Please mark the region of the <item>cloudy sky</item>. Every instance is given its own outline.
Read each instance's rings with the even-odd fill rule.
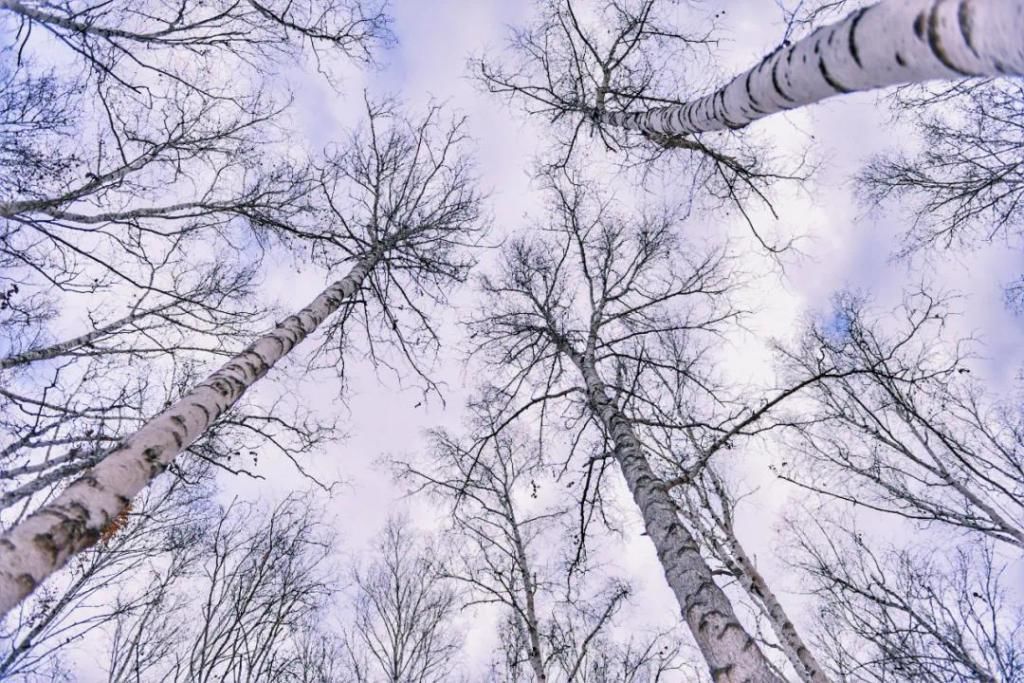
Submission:
[[[782,191],[777,200],[778,222],[762,212],[755,219],[782,235],[800,236],[799,252],[784,257],[782,269],[765,257],[735,216],[696,214],[687,228],[696,234],[728,235],[744,255],[744,269],[756,275],[743,300],[754,313],[747,323],[748,333],[736,332],[723,355],[724,365],[738,381],[772,382],[775,377],[767,341],[790,338],[802,317],[824,312],[834,292],[847,287],[871,292],[882,305],[898,304],[905,287],[923,279],[965,295],[964,313],[955,323],[984,341],[985,355],[976,370],[1005,391],[1022,359],[1024,326],[1002,306],[1000,285],[1020,272],[1020,255],[998,245],[970,254],[928,263],[895,261],[890,257],[907,218],[893,211],[878,212],[857,203],[853,193],[852,176],[873,154],[898,144],[913,144],[903,128],[893,121],[877,95],[862,93],[754,124],[779,154],[798,155],[809,149],[818,171],[802,191]],[[310,77],[299,84],[294,110],[312,147],[325,145],[360,119],[361,91],[399,96],[413,112],[434,101],[468,116],[483,185],[490,193],[488,209],[494,220],[494,241],[524,228],[537,212],[538,194],[531,178],[532,161],[545,145],[543,125],[484,92],[467,73],[467,57],[501,47],[508,26],[523,22],[529,3],[504,0],[397,0],[392,4],[399,44],[383,56],[379,71],[347,73],[339,95],[320,79]],[[430,529],[438,523],[429,507],[405,499],[378,459],[390,455],[414,455],[423,447],[423,430],[439,425],[459,426],[460,406],[473,382],[473,372],[462,365],[463,347],[457,322],[463,312],[439,311],[445,318],[446,346],[435,373],[446,381],[445,405],[434,398],[417,408],[422,395],[414,388],[402,389],[392,376],[358,368],[346,398],[345,420],[349,437],[316,462],[318,472],[340,476],[346,483],[328,503],[348,551],[356,555],[395,509],[409,509],[421,525]],[[774,482],[766,467],[777,455],[766,447],[734,463],[750,486],[759,488],[743,509],[740,530],[770,577],[785,574],[773,548],[774,519],[787,507],[790,492]],[[777,44],[785,31],[778,6],[762,0],[733,0],[721,20],[721,41],[715,52],[723,74],[743,69]],[[675,615],[652,551],[634,518],[618,568],[642,587],[627,618],[670,624]],[[286,309],[305,302],[324,284],[324,274],[313,271],[298,273],[288,266],[268,280],[266,291]],[[255,487],[262,497],[304,484],[285,466],[279,474]],[[290,382],[303,398],[333,409],[338,405],[334,391]],[[470,659],[481,657],[490,643],[479,634],[470,639]],[[609,176],[618,193],[641,195],[640,189]],[[464,292],[457,301],[472,305],[472,292]]]
[[[775,381],[769,341],[790,339],[799,321],[808,315],[825,314],[832,295],[845,287],[870,291],[882,305],[898,304],[905,287],[923,279],[964,295],[964,311],[955,324],[983,340],[985,353],[975,370],[997,389],[1009,391],[1015,370],[1024,360],[1024,323],[1002,307],[1000,286],[1021,271],[1020,254],[997,246],[928,263],[895,261],[890,257],[907,218],[895,211],[877,212],[856,202],[851,181],[857,170],[877,151],[913,142],[872,94],[850,96],[755,124],[757,134],[781,156],[797,157],[808,148],[817,173],[803,189],[781,191],[777,199],[778,221],[761,211],[754,219],[779,235],[800,236],[799,251],[784,256],[781,266],[759,251],[746,227],[733,216],[705,213],[692,216],[687,229],[697,236],[728,236],[743,256],[743,267],[753,277],[742,303],[753,312],[744,331],[736,331],[722,351],[722,366],[731,378],[765,388]],[[532,163],[545,144],[543,125],[488,94],[467,74],[467,57],[500,49],[508,26],[523,23],[530,3],[516,0],[392,0],[398,45],[381,56],[379,70],[348,69],[335,89],[313,74],[297,78],[292,113],[313,150],[339,139],[361,119],[363,89],[373,96],[396,95],[413,114],[434,101],[469,117],[483,186],[490,194],[487,210],[493,220],[492,243],[525,228],[539,213],[539,194],[531,177]],[[407,510],[425,530],[440,524],[431,506],[406,498],[380,462],[385,456],[416,456],[424,446],[424,430],[437,426],[459,427],[462,403],[474,384],[474,369],[463,364],[465,349],[457,323],[466,311],[442,310],[446,346],[433,372],[445,382],[444,403],[434,397],[418,408],[423,395],[414,387],[404,387],[391,375],[352,361],[353,375],[342,405],[333,385],[298,381],[294,370],[275,387],[325,411],[343,410],[342,425],[349,437],[311,460],[311,469],[325,479],[340,478],[344,483],[326,504],[349,556],[357,556],[395,510]],[[773,530],[779,514],[790,504],[790,492],[775,482],[766,467],[778,455],[768,447],[739,455],[733,465],[750,487],[759,487],[742,510],[739,530],[769,577],[785,574],[773,547]],[[781,41],[785,29],[778,6],[764,0],[732,0],[721,18],[721,41],[714,52],[720,73],[736,72],[754,63]],[[676,610],[636,518],[629,522],[614,571],[632,579],[639,589],[624,624],[672,624]],[[320,291],[330,274],[278,263],[264,284],[264,294],[286,311],[305,304]],[[227,484],[223,495],[259,496],[267,501],[308,485],[288,464],[271,465],[266,482],[234,481]],[[491,642],[484,633],[469,636],[467,661],[485,661]],[[647,190],[611,176],[603,179],[629,200],[641,201]],[[470,290],[456,294],[458,304],[473,305]]]

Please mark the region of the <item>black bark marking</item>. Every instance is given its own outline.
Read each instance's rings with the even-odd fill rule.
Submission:
[[[913,30],[918,39],[924,41],[925,39],[926,28],[928,21],[927,14],[923,12],[914,19]]]
[[[91,474],[86,474],[79,478],[78,482],[95,489],[100,490],[104,489],[103,485],[96,477]]]
[[[47,555],[50,564],[56,563],[59,553],[59,549],[55,540],[51,533],[42,533],[37,535],[33,539],[33,544],[42,552]]]
[[[73,537],[78,542],[75,544],[78,550],[90,547],[98,541],[101,535],[101,531],[92,527],[85,526],[77,530],[77,534]]]
[[[858,11],[854,16],[851,22],[848,37],[849,51],[854,61],[859,68],[863,68],[856,39],[856,30],[867,9],[865,8]]]
[[[773,86],[777,94],[783,99],[791,103],[796,103],[796,100],[787,95],[782,89],[780,82],[778,78],[777,69],[780,61],[776,61],[772,69],[772,78]]]
[[[977,58],[981,58],[973,43],[973,24],[971,18],[970,2],[966,0],[962,0],[958,9],[958,21],[959,29],[966,45]]]
[[[167,465],[160,460],[162,449],[155,447],[149,447],[143,453],[143,457],[150,468],[150,478],[155,477],[167,469]]]
[[[819,70],[828,85],[838,92],[843,93],[849,93],[853,91],[847,88],[838,82],[829,72],[826,66],[824,58],[819,60]]]
[[[713,681],[727,681],[731,680],[731,672],[734,667],[732,664],[728,664],[721,667],[712,668],[710,671]]]
[[[68,505],[68,509],[72,510],[74,515],[80,518],[83,522],[87,522],[90,516],[88,508],[80,502],[74,501]]]
[[[902,53],[897,52],[895,55],[895,59],[897,63],[901,66],[906,66],[906,61],[901,54]]]
[[[951,60],[944,47],[941,40],[939,13],[934,9],[930,16],[928,24],[928,43],[931,50],[938,60],[949,69],[963,76],[973,76],[970,72],[964,71]]]

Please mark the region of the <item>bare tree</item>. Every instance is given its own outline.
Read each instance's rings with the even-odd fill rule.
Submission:
[[[809,391],[814,403],[806,408],[804,424],[794,429],[791,446],[803,459],[779,466],[780,476],[807,489],[926,525],[937,522],[954,529],[980,533],[1002,544],[1024,548],[1024,455],[1021,448],[1022,420],[1016,404],[1005,404],[984,392],[972,378],[968,340],[950,340],[943,326],[950,313],[948,302],[924,291],[909,297],[894,315],[881,315],[856,296],[839,298],[829,319],[812,327],[800,352],[788,354],[797,373],[817,373],[822,364],[852,371],[817,384]]]
[[[879,553],[851,520],[833,524],[819,520],[817,524],[806,519],[791,528],[801,554],[795,562],[810,578],[811,591],[822,601],[818,632],[819,650],[826,655],[836,676],[845,680],[890,681],[1017,681],[1024,675],[1024,616],[1008,596],[1004,577],[1006,565],[993,550],[991,542],[968,542],[947,553],[933,550],[894,549]]]
[[[705,57],[714,43],[715,21],[702,15],[687,18],[692,24],[708,26],[695,31],[676,28],[687,21],[676,16],[684,5],[656,0],[614,0],[587,7],[573,0],[543,0],[536,4],[536,16],[531,26],[513,31],[507,55],[481,58],[472,63],[487,90],[521,104],[529,114],[547,118],[560,144],[555,166],[568,165],[583,134],[590,127],[607,149],[622,153],[628,165],[650,170],[658,159],[672,160],[671,177],[686,177],[694,201],[724,203],[737,208],[759,238],[746,205],[752,197],[774,213],[768,191],[775,180],[799,180],[799,173],[775,171],[776,164],[746,136],[737,132],[714,139],[675,136],[641,130],[639,136],[612,122],[613,116],[643,106],[682,105],[676,95],[706,71]],[[664,154],[670,150],[690,152],[684,157]]]
[[[331,0],[327,2],[280,2],[276,0],[220,0],[213,2],[182,0],[172,5],[156,2],[126,3],[17,0],[4,0],[0,5],[4,20],[12,25],[15,46],[22,52],[34,40],[33,29],[49,38],[50,45],[62,46],[94,72],[98,80],[115,82],[151,96],[159,77],[199,90],[210,88],[210,75],[220,68],[250,66],[262,71],[279,69],[289,57],[299,56],[307,43],[317,59],[326,48],[356,59],[370,61],[376,49],[391,42],[390,19],[385,13],[385,2],[374,0]]]
[[[169,478],[139,497],[128,510],[105,529],[99,542],[72,562],[68,572],[42,589],[17,611],[10,614],[3,625],[4,657],[0,663],[0,676],[5,680],[56,680],[68,663],[67,653],[86,643],[96,643],[96,634],[129,617],[170,607],[167,586],[192,569],[198,557],[198,542],[206,531],[210,512],[208,479],[202,467],[192,467],[186,476]],[[162,643],[154,642],[146,646],[153,648],[164,647]]]
[[[656,670],[670,670],[678,666],[678,647],[662,634],[648,639],[639,634],[628,643],[620,643],[610,634],[615,616],[629,596],[629,587],[615,579],[587,579],[587,568],[574,561],[570,538],[573,506],[560,499],[544,504],[550,490],[562,490],[551,464],[544,462],[524,434],[510,427],[500,431],[481,449],[442,430],[432,433],[432,459],[423,465],[399,463],[399,474],[419,491],[425,491],[452,511],[447,537],[453,549],[443,568],[446,575],[466,587],[466,606],[497,605],[502,608],[503,659],[493,665],[504,681],[590,681],[597,670],[622,672],[622,680],[631,680]],[[501,418],[490,411],[486,395],[476,405],[473,433],[493,433]]]
[[[547,42],[526,31],[519,38],[532,70],[548,76],[545,83],[517,79],[521,68],[485,76],[501,90],[523,93],[553,113],[577,112],[604,125],[632,129],[650,137],[675,139],[702,132],[740,128],[761,117],[811,104],[835,95],[933,79],[1021,74],[1024,65],[1015,36],[1019,32],[1020,4],[1014,0],[1005,0],[967,9],[958,17],[956,8],[929,0],[888,0],[855,12],[834,25],[823,27],[803,39],[778,48],[755,67],[702,98],[680,100],[675,93],[656,94],[644,89],[661,75],[646,62],[635,70],[639,89],[634,83],[623,88],[614,73],[642,43],[683,38],[677,32],[658,30],[646,22],[652,15],[654,2],[643,2],[637,11],[625,12],[626,3],[610,2],[611,12],[630,17],[613,30],[612,49],[602,54],[579,28],[578,14],[570,1],[552,3],[554,18],[543,23],[542,37],[550,30],[569,37],[557,58],[550,60]],[[574,68],[564,73],[565,64],[590,62],[600,68],[594,73]],[[636,111],[635,100],[643,104],[660,95],[662,106]],[[596,97],[580,97],[588,88]]]
[[[424,546],[404,519],[391,518],[381,535],[375,558],[369,566],[355,573],[354,619],[345,637],[348,676],[356,682],[385,681],[392,683],[432,683],[456,679],[454,658],[460,648],[460,638],[449,623],[457,609],[457,595],[443,575],[437,550]]]
[[[564,401],[563,419],[578,445],[589,432],[595,438],[585,471],[584,486],[597,489],[609,463],[619,465],[684,616],[713,676],[720,680],[779,680],[779,675],[738,619],[732,605],[717,583],[694,537],[642,437],[647,424],[719,436],[734,435],[756,420],[754,415],[727,427],[700,415],[701,404],[721,405],[714,382],[700,360],[708,353],[706,345],[736,314],[725,297],[729,284],[728,261],[718,250],[693,257],[679,248],[674,237],[676,226],[671,213],[624,217],[607,202],[595,202],[583,186],[553,186],[551,218],[535,238],[513,240],[505,250],[498,273],[480,279],[485,303],[470,327],[481,357],[500,378],[499,393],[505,396],[503,424],[536,407],[545,421],[556,400]],[[690,399],[688,419],[680,419],[679,405],[658,404],[662,386],[684,387]],[[672,472],[688,464],[675,461]]]
[[[263,516],[253,506],[236,501],[215,516],[209,533],[199,541],[199,557],[187,574],[169,577],[165,574],[153,578],[160,590],[146,590],[151,599],[144,609],[124,613],[114,630],[109,665],[110,681],[134,681],[140,678],[181,681],[238,680],[302,680],[310,663],[308,647],[299,639],[315,635],[308,633],[336,590],[330,569],[331,538],[304,495],[292,495]]]
[[[319,257],[332,273],[342,268],[351,269],[305,308],[285,320],[135,432],[104,453],[99,462],[45,506],[5,533],[0,554],[0,605],[7,611],[75,553],[95,542],[99,532],[146,484],[167,468],[175,456],[206,431],[260,378],[335,311],[341,312],[327,332],[335,338],[351,318],[363,324],[372,345],[382,332],[408,360],[437,342],[426,305],[445,300],[452,283],[464,278],[470,263],[463,250],[479,227],[479,197],[473,187],[470,166],[461,151],[464,144],[461,121],[445,128],[436,109],[415,126],[396,118],[390,108],[371,106],[368,133],[355,135],[352,150],[345,149],[326,166],[319,185],[323,204],[298,231],[319,236]],[[410,317],[415,329],[404,329]]]
[[[782,603],[757,567],[756,561],[741,544],[735,529],[737,505],[743,498],[732,493],[724,478],[709,465],[702,469],[700,477],[690,485],[673,489],[695,531],[707,556],[716,565],[715,572],[735,579],[760,618],[766,621],[774,637],[767,638],[759,633],[758,638],[767,645],[781,648],[800,680],[809,682],[829,680],[826,670],[818,661],[810,646],[801,636]]]
[[[41,680],[53,676],[85,649],[109,649],[106,670],[110,681],[169,680],[255,680],[326,681],[341,652],[336,638],[316,617],[329,604],[337,585],[330,578],[328,557],[334,546],[305,496],[288,498],[267,515],[238,500],[223,509],[211,502],[210,466],[194,459],[184,470],[150,488],[122,515],[105,528],[99,542],[77,558],[59,583],[50,582],[8,620],[10,652],[0,665],[5,680]]]
[[[861,190],[867,202],[892,205],[897,199],[913,213],[911,229],[906,233],[900,254],[909,255],[928,249],[972,248],[986,242],[1001,242],[1017,250],[1024,247],[1021,238],[1024,233],[1024,126],[1020,123],[1024,109],[1024,88],[1014,81],[990,80],[922,90],[907,89],[898,93],[893,106],[900,116],[911,118],[918,135],[920,148],[918,152],[894,151],[874,159],[859,176]],[[1011,305],[1023,301],[1011,283],[1007,295]]]

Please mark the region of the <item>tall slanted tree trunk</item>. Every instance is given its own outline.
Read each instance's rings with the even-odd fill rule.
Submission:
[[[781,647],[802,681],[806,683],[826,683],[830,680],[810,649],[806,645],[779,601],[753,562],[748,556],[731,529],[727,529],[727,567],[732,571],[748,594],[761,604]]]
[[[753,638],[740,623],[727,596],[713,580],[711,569],[700,552],[697,540],[681,522],[679,509],[662,480],[653,472],[630,422],[614,405],[592,360],[567,350],[583,376],[587,388],[589,404],[614,441],[614,456],[621,469],[629,489],[642,515],[647,533],[654,544],[668,583],[676,597],[682,613],[709,667],[712,678],[716,683],[765,683],[782,681]]]
[[[693,500],[688,495],[683,502],[690,509],[689,516],[711,555],[722,563],[741,585],[753,603],[768,620],[781,648],[803,683],[828,683],[829,679],[826,672],[803,639],[782,605],[742,545],[734,530],[734,502],[727,491],[724,483],[714,471],[707,470],[699,483],[695,483],[692,492],[697,494]],[[716,513],[716,506],[709,495],[712,490],[718,499],[722,510]],[[710,513],[710,520],[701,513]]]
[[[688,103],[655,108],[644,112],[600,112],[601,122],[635,130],[656,138],[738,128],[769,115],[811,104],[841,94],[937,79],[955,79],[978,76],[1024,75],[1024,0],[887,0],[857,11],[838,23],[820,28],[804,39],[779,49],[717,91]]]
[[[240,399],[242,395],[359,289],[363,281],[382,258],[383,246],[379,247],[358,261],[348,274],[328,287],[306,307],[278,324],[273,331],[259,338],[246,350],[233,358],[174,404],[150,420],[50,502],[9,530],[0,539],[0,615],[4,615],[75,554],[96,542],[105,528],[123,511],[133,497],[168,467],[174,458],[204,433],[213,422]]]

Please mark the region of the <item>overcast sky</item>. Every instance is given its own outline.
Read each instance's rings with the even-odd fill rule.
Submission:
[[[891,254],[906,217],[893,212],[874,213],[854,200],[851,177],[874,152],[907,142],[907,137],[879,104],[875,94],[849,96],[753,125],[781,154],[796,155],[810,146],[819,170],[804,192],[781,193],[777,225],[764,212],[755,217],[781,234],[802,236],[799,253],[784,257],[784,273],[760,252],[746,228],[732,216],[698,214],[687,228],[699,235],[729,235],[744,254],[744,268],[757,276],[743,300],[755,313],[724,349],[723,365],[737,381],[755,380],[769,386],[775,377],[767,342],[790,338],[803,316],[825,312],[833,293],[848,287],[869,291],[885,304],[897,304],[905,286],[923,278],[965,295],[964,313],[956,323],[983,340],[986,352],[976,372],[1004,391],[1024,358],[1024,324],[1002,307],[1000,285],[1021,272],[1021,255],[997,246],[928,266],[892,261]],[[337,92],[314,75],[297,82],[293,113],[314,150],[342,137],[362,117],[362,89],[374,95],[395,94],[414,114],[434,100],[468,116],[483,185],[490,195],[487,209],[494,222],[493,242],[528,226],[527,215],[538,219],[538,193],[530,178],[531,161],[545,143],[542,125],[487,94],[467,76],[466,59],[488,48],[500,48],[507,26],[522,21],[529,3],[517,0],[392,0],[398,46],[382,55],[379,71],[348,70]],[[325,478],[340,477],[345,483],[327,503],[347,553],[357,556],[394,510],[408,509],[417,523],[428,530],[439,523],[429,505],[407,501],[378,460],[387,455],[414,455],[423,448],[423,430],[440,425],[458,427],[462,403],[474,382],[473,372],[462,365],[463,347],[457,323],[463,311],[438,311],[445,318],[446,348],[434,371],[445,383],[445,404],[433,397],[421,408],[419,390],[400,387],[394,377],[355,362],[342,422],[349,438],[312,459],[312,469]],[[749,485],[761,487],[742,509],[739,530],[770,577],[784,574],[772,548],[772,528],[789,501],[787,490],[775,483],[766,466],[776,454],[764,449],[735,455],[735,466]],[[715,51],[722,72],[737,71],[757,61],[780,40],[784,30],[779,9],[767,0],[733,0],[721,20],[723,39]],[[623,623],[671,624],[677,613],[650,546],[634,517],[613,571],[632,579],[639,590]],[[306,303],[321,290],[329,274],[281,263],[266,281],[263,291],[286,311]],[[224,492],[271,499],[307,485],[288,464],[272,465],[267,482],[229,482]],[[334,386],[288,379],[275,385],[328,412],[341,407]],[[478,663],[487,659],[490,642],[485,634],[471,635],[466,660]],[[639,192],[616,178],[606,178],[621,193]],[[459,293],[460,303],[472,305],[472,291]]]
[[[826,310],[833,293],[847,287],[869,291],[883,304],[898,304],[905,286],[923,278],[969,297],[958,325],[985,341],[987,354],[977,371],[1005,390],[1020,363],[1024,326],[1001,305],[1000,285],[1020,272],[1020,254],[996,247],[926,268],[890,258],[905,218],[891,212],[873,213],[853,199],[852,176],[872,154],[908,140],[871,93],[843,98],[755,124],[777,151],[796,155],[809,148],[819,169],[805,192],[782,193],[777,204],[780,218],[776,225],[763,212],[756,219],[783,234],[802,236],[799,253],[786,257],[783,274],[758,251],[748,231],[731,216],[696,215],[689,230],[725,234],[735,238],[750,272],[761,274],[744,298],[755,312],[747,324],[752,333],[731,338],[726,364],[738,381],[752,377],[771,383],[774,376],[766,341],[790,338],[802,316]],[[318,78],[305,80],[295,105],[310,144],[321,147],[359,119],[360,90],[365,87],[374,95],[397,94],[414,112],[434,100],[468,116],[497,237],[525,228],[527,215],[537,216],[538,195],[530,180],[531,160],[545,143],[541,125],[485,93],[467,74],[466,59],[488,48],[500,47],[508,24],[522,22],[528,3],[503,0],[396,0],[392,6],[399,45],[383,56],[380,71],[349,74],[340,97]],[[383,455],[413,454],[423,446],[422,431],[436,425],[458,426],[461,405],[473,377],[462,367],[458,326],[446,325],[451,352],[439,359],[438,375],[446,381],[445,405],[434,399],[418,409],[419,391],[399,391],[393,377],[359,370],[348,395],[348,439],[324,456],[321,472],[337,472],[347,483],[329,503],[347,549],[356,554],[393,510],[408,505],[384,468],[373,464]],[[766,467],[775,454],[761,451],[736,456],[745,481],[760,488],[744,507],[739,530],[769,574],[783,578],[784,572],[772,549],[774,519],[787,505],[789,492],[773,480]],[[749,66],[779,42],[784,30],[777,6],[763,0],[734,0],[722,19],[722,41],[715,52],[725,73]],[[650,546],[634,518],[619,568],[641,588],[626,619],[670,624],[676,613]],[[296,274],[289,270],[267,284],[285,307],[303,303],[323,285],[322,273],[304,273],[304,287],[294,287]],[[328,407],[337,405],[333,392],[306,385],[295,389]],[[436,524],[429,506],[412,505],[414,518],[427,528]],[[270,486],[280,493],[302,483],[284,471]],[[469,659],[479,659],[490,645],[479,633],[470,642]],[[621,193],[637,190],[609,177]],[[451,322],[459,319],[459,311],[441,312]],[[469,291],[459,300],[472,304]]]

